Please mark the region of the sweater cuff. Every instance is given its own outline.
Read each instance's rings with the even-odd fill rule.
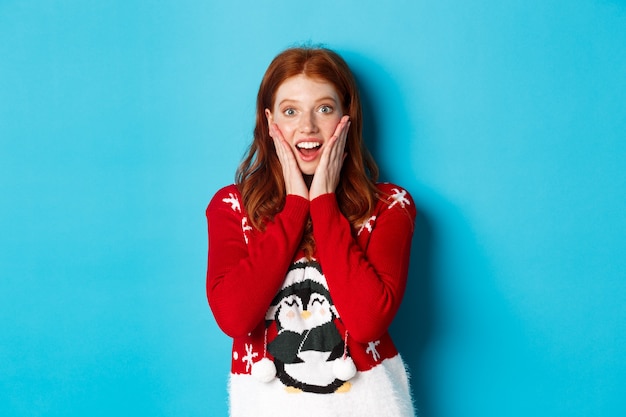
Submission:
[[[336,197],[336,193],[329,193],[318,196],[310,202],[310,206],[311,214],[312,219],[319,218],[328,219],[336,216],[341,214]]]
[[[310,205],[309,200],[303,197],[295,195],[288,194],[285,200],[285,204],[282,211],[281,210],[282,215],[292,218],[299,219],[303,219],[307,217],[309,213],[309,209]]]

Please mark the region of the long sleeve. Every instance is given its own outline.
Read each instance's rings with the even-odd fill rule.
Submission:
[[[334,194],[325,194],[311,201],[311,213],[314,235],[317,245],[317,253],[336,307],[351,337],[362,343],[375,340],[385,333],[400,305],[406,285],[410,255],[410,249],[416,212],[413,202],[406,191],[386,185],[386,189],[390,196],[386,202],[380,202],[364,233],[372,233],[364,250],[355,239],[350,224],[340,211]]]
[[[209,204],[206,211],[208,230],[209,246],[207,276],[207,297],[217,323],[226,334],[232,337],[240,337],[250,332],[261,322],[272,299],[279,289],[294,255],[300,244],[309,211],[309,202],[305,198],[288,195],[283,210],[274,217],[273,221],[267,222],[265,232],[259,232],[251,227],[240,203],[241,198],[235,186],[228,186],[217,192]]]

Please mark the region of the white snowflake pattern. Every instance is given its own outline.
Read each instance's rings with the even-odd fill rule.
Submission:
[[[244,238],[246,244],[248,244],[248,237],[247,232],[251,231],[254,229],[248,224],[248,220],[246,216],[245,215],[242,219],[241,226],[242,224],[242,230]]]
[[[411,204],[409,200],[406,195],[408,195],[407,194],[406,190],[399,190],[398,188],[394,188],[391,190],[395,193],[390,196],[390,198],[394,200],[388,207],[390,209],[394,206],[399,203],[403,209],[406,206]]]
[[[226,203],[231,205],[231,209],[234,211],[241,212],[241,208],[240,203],[237,197],[234,193],[229,193],[229,197],[222,199],[222,201]]]
[[[245,344],[246,355],[240,360],[243,360],[241,361],[246,363],[246,372],[250,372],[251,366],[252,368],[254,358],[258,357],[258,352],[253,352],[253,346],[250,344]]]
[[[368,343],[368,346],[366,350],[366,353],[371,354],[374,360],[377,361],[380,359],[380,355],[376,348],[380,343],[380,340],[376,340],[378,341],[373,341]]]
[[[371,233],[373,229],[373,225],[377,217],[375,216],[371,216],[361,227],[358,232],[357,235],[359,235],[365,230],[366,230],[370,233]]]

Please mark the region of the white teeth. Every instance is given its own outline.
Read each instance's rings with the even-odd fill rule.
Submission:
[[[298,148],[307,149],[313,149],[322,145],[318,142],[300,142],[302,143],[298,143],[297,146]]]

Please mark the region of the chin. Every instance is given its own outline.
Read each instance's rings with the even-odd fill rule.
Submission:
[[[300,171],[301,171],[303,175],[314,175],[317,165],[313,166],[306,164],[308,165],[304,166],[300,165]]]

